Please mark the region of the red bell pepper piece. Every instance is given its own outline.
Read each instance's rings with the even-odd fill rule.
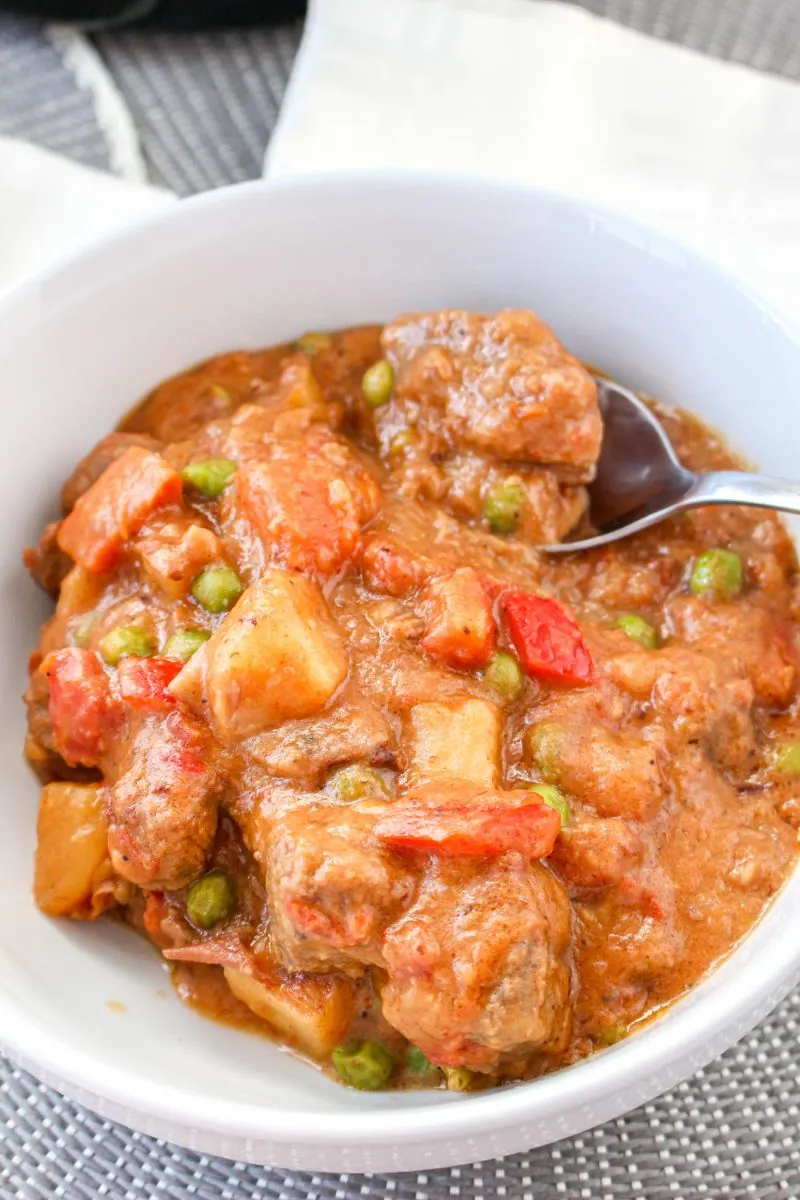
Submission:
[[[168,712],[177,702],[176,697],[166,689],[182,668],[182,663],[160,657],[142,658],[127,656],[120,661],[116,674],[117,687],[120,698],[134,708],[158,712]]]
[[[492,857],[514,850],[530,858],[548,857],[561,830],[561,816],[531,791],[490,792],[467,797],[449,798],[437,788],[425,790],[394,803],[389,811],[376,824],[376,834],[382,841],[399,850],[437,854],[448,857]]]
[[[101,573],[112,570],[119,559],[125,542],[140,530],[154,512],[161,508],[179,503],[182,497],[182,485],[179,473],[159,455],[138,446],[132,446],[109,466],[78,500],[59,528],[57,539],[60,549],[87,570]]]
[[[585,685],[591,682],[593,674],[591,657],[578,624],[557,602],[530,593],[513,591],[504,593],[503,604],[509,634],[523,668],[528,675],[547,680],[576,685]]]
[[[118,723],[120,713],[118,704],[111,692],[108,677],[96,653],[71,646],[48,654],[39,668],[47,679],[49,690],[49,710],[56,747],[68,765],[96,766]]]

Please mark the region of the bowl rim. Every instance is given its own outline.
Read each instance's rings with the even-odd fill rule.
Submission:
[[[719,964],[670,1008],[670,1019],[657,1017],[631,1039],[544,1077],[479,1094],[438,1096],[441,1102],[398,1109],[389,1106],[370,1112],[316,1112],[312,1121],[298,1122],[298,1113],[269,1102],[220,1102],[172,1084],[149,1085],[147,1077],[76,1050],[31,1018],[0,982],[0,1043],[13,1059],[58,1084],[62,1082],[85,1103],[96,1097],[123,1110],[228,1137],[341,1147],[352,1143],[357,1121],[357,1139],[364,1147],[488,1134],[564,1112],[585,1110],[611,1096],[654,1081],[643,1101],[687,1076],[686,1062],[696,1071],[721,1051],[719,1030],[731,1026],[721,1040],[728,1046],[742,1033],[749,1013],[752,1023],[781,997],[780,989],[800,963],[800,944],[786,936],[773,943],[759,971],[740,971],[736,988],[730,985],[705,993],[706,986],[719,969]],[[346,192],[385,190],[409,193],[449,190],[455,203],[464,191],[484,193],[490,205],[493,197],[515,197],[545,210],[570,212],[575,216],[613,227],[613,233],[707,276],[718,285],[737,294],[800,349],[800,330],[743,282],[701,254],[616,211],[556,191],[458,173],[381,170],[373,172],[332,172],[236,184],[197,196],[140,217],[61,258],[0,296],[0,318],[11,324],[34,305],[40,290],[75,264],[88,268],[110,254],[125,254],[142,242],[163,237],[163,230],[210,210],[250,203],[250,198],[288,192],[317,192],[321,199]],[[777,894],[754,927],[723,962],[730,964],[780,909],[783,895]],[[631,1105],[623,1101],[613,1116]]]

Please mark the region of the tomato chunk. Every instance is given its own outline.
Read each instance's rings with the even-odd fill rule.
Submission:
[[[117,687],[120,698],[134,708],[157,712],[168,712],[177,702],[176,697],[166,689],[183,667],[181,662],[159,657],[143,658],[128,656],[120,661],[116,674]]]
[[[527,674],[543,679],[584,686],[591,682],[593,673],[591,657],[578,625],[572,617],[555,601],[529,593],[512,591],[504,594],[503,603],[509,635],[523,667]]]
[[[462,788],[450,796],[440,788],[425,788],[394,804],[376,825],[376,834],[383,841],[399,850],[436,854],[448,857],[493,857],[513,850],[533,859],[545,857],[551,853],[561,828],[561,818],[555,810],[542,803],[540,797],[532,791],[486,792],[465,796]]]
[[[160,455],[133,445],[109,466],[88,490],[78,498],[73,509],[61,524],[57,537],[59,547],[77,563],[90,571],[101,573],[111,570],[116,565],[125,542],[138,532],[155,511],[180,502],[182,495],[181,477]]]
[[[460,568],[450,573],[432,578],[426,585],[422,597],[426,625],[421,644],[427,652],[450,666],[465,669],[479,669],[487,665],[494,649],[495,628],[490,598],[477,573],[471,568]]]
[[[159,944],[163,943],[165,939],[162,930],[162,922],[168,918],[169,910],[164,892],[158,891],[150,891],[146,893],[142,920],[145,930],[151,938]]]
[[[117,726],[120,714],[117,702],[111,693],[108,678],[95,652],[71,647],[51,653],[42,662],[40,669],[47,679],[49,690],[49,710],[56,747],[68,765],[96,766]]]

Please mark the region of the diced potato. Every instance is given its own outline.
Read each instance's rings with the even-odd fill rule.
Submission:
[[[39,908],[48,915],[90,918],[97,916],[105,905],[95,903],[94,894],[99,885],[112,876],[112,870],[108,853],[106,805],[99,784],[50,783],[41,792],[37,826],[38,841],[35,859],[34,895]]]
[[[218,735],[226,741],[248,736],[295,718],[307,717],[319,711],[347,677],[348,658],[339,633],[329,613],[319,586],[305,577],[277,568],[269,568],[244,594],[202,651],[203,657],[195,671],[205,670],[205,695]],[[181,697],[183,671],[173,683],[173,693]]]
[[[107,585],[107,581],[97,575],[86,570],[79,565],[75,565],[62,581],[57,606],[58,616],[66,618],[92,610],[101,598]]]
[[[344,978],[332,975],[299,974],[265,982],[232,967],[224,967],[224,976],[234,995],[299,1050],[317,1060],[325,1059],[345,1037],[352,1014],[354,1001],[352,984]]]
[[[145,572],[164,595],[172,599],[180,599],[186,595],[194,578],[208,565],[220,557],[220,548],[218,540],[212,531],[199,525],[171,522],[137,541],[136,548]]]
[[[197,650],[183,667],[167,689],[182,703],[198,716],[204,716],[205,679],[209,641],[206,642]]]
[[[444,779],[470,782],[490,789],[499,785],[501,720],[499,708],[484,700],[465,698],[449,701],[418,704],[410,712],[406,734],[410,749],[409,778],[415,785]]]
[[[56,606],[55,619],[44,625],[39,647],[43,655],[61,649],[68,640],[76,643],[80,639],[76,636],[81,629],[88,631],[91,623],[91,615],[87,623],[87,614],[91,614],[98,604],[109,581],[104,576],[91,573],[76,564],[62,580]]]
[[[280,379],[274,393],[270,398],[273,405],[290,409],[307,409],[318,421],[325,421],[328,415],[325,398],[309,361],[298,356],[287,359],[282,369]]]

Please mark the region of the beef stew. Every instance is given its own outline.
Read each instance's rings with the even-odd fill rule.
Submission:
[[[48,526],[25,562],[57,602],[30,662],[28,757],[43,781],[35,872],[35,899],[45,914],[85,919],[114,914],[145,934],[171,964],[178,993],[211,1016],[267,1031],[355,1087],[434,1086],[469,1090],[552,1071],[619,1040],[687,990],[746,934],[794,867],[800,818],[800,714],[796,705],[800,595],[794,547],[781,522],[762,511],[701,508],[605,549],[550,558],[535,549],[586,527],[586,493],[603,435],[592,375],[533,313],[512,310],[488,317],[450,310],[298,339],[293,345],[222,355],[161,384],[80,462],[62,490],[63,519]],[[654,405],[680,456],[691,468],[725,467],[735,460],[719,439],[685,411]]]

